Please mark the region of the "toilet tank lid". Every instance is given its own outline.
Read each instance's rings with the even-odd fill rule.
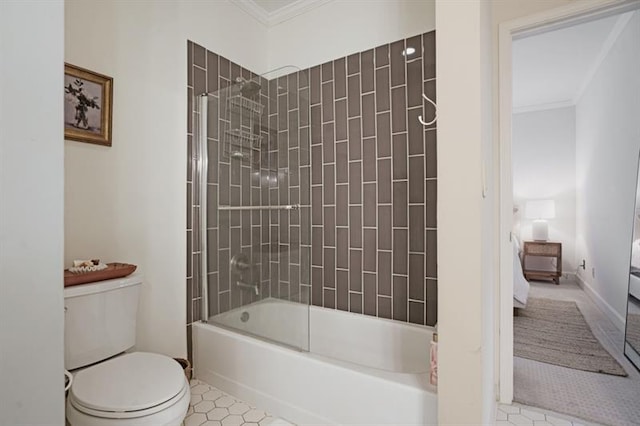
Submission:
[[[104,292],[120,288],[138,285],[142,284],[143,278],[142,274],[133,274],[126,277],[115,279],[102,281],[67,287],[64,288],[64,299],[69,298]]]

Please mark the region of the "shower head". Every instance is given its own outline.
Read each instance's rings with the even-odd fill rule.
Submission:
[[[261,89],[261,85],[258,83],[254,81],[246,81],[248,82],[244,82],[241,88],[241,92],[243,96],[248,97],[252,97],[256,95]]]
[[[239,76],[236,80],[240,85],[240,91],[243,97],[252,97],[256,95],[261,89],[261,85],[257,82],[252,80],[246,80]]]

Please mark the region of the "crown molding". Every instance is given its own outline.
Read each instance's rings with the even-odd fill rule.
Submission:
[[[298,0],[273,12],[268,12],[261,7],[253,0],[231,0],[231,2],[266,26],[270,27],[286,21],[335,0]]]
[[[534,112],[546,110],[557,109],[561,108],[574,107],[576,104],[572,99],[566,100],[553,102],[515,107],[512,109],[512,113],[515,114]]]
[[[586,74],[584,79],[573,100],[573,104],[577,104],[583,95],[586,89],[592,80],[605,59],[633,16],[636,12],[632,11],[623,14],[618,17],[611,31],[602,46],[599,53]]]

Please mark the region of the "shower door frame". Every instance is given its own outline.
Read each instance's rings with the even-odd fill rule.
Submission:
[[[199,177],[198,181],[200,196],[200,213],[199,217],[200,247],[201,256],[200,269],[200,284],[202,297],[201,302],[201,322],[208,323],[209,310],[208,301],[208,256],[207,233],[207,199],[208,153],[207,130],[207,121],[209,94],[204,93],[196,96],[197,101],[195,107],[196,114],[197,118],[196,125],[198,129],[198,143],[195,144],[196,162],[196,173]]]
[[[299,347],[294,344],[287,343],[249,330],[238,329],[232,326],[210,321],[209,293],[208,270],[209,248],[207,244],[208,228],[207,200],[209,167],[208,146],[209,137],[208,132],[209,127],[208,123],[209,101],[217,94],[205,92],[194,95],[194,126],[197,137],[194,146],[193,162],[196,176],[193,181],[198,187],[194,188],[194,192],[199,194],[200,201],[200,213],[197,219],[199,223],[199,249],[201,261],[198,269],[200,273],[200,280],[198,284],[202,295],[200,304],[201,308],[199,320],[204,323],[210,323],[243,334],[297,350],[308,350],[309,346],[308,324],[309,318],[309,307],[311,303],[311,283],[310,268],[311,262],[308,258],[309,270],[307,280],[303,281],[301,276],[298,282],[298,302],[292,301],[307,306],[307,330],[306,343]],[[233,205],[223,206],[217,203],[215,207],[218,211],[259,210],[301,210],[300,214],[310,213],[311,206],[304,204],[305,209],[301,209],[300,199],[297,203],[282,205],[264,205],[264,199],[261,205]],[[262,76],[273,73],[277,73],[290,68],[293,71],[278,77],[273,77],[273,80],[282,77],[287,77],[291,74],[298,73],[297,82],[302,72],[305,76],[307,71],[293,66],[287,66],[270,71]],[[308,118],[306,127],[301,125],[299,120],[295,132],[305,127],[309,133],[308,141],[310,145],[310,113],[311,109],[309,104],[307,110]],[[309,198],[311,189],[310,170],[311,164],[302,165],[299,160],[298,165],[298,185],[302,188],[300,177],[300,172],[303,167],[309,167]],[[305,301],[302,300],[303,296],[301,288],[303,284],[308,286],[308,293]],[[310,146],[303,146],[299,143],[297,147],[299,151],[306,150],[310,159]],[[217,157],[220,162],[223,140],[219,139],[217,148],[219,151]],[[302,248],[301,239],[298,243],[299,256],[303,256]],[[305,86],[295,88],[297,98],[300,92]],[[301,257],[298,261],[300,266],[300,272],[302,276],[302,262]],[[311,252],[311,243],[309,240],[308,249],[309,257]],[[239,305],[247,306],[261,300]],[[262,171],[263,164],[261,162],[258,171]],[[256,287],[261,288],[261,278]],[[309,216],[308,223],[310,229],[311,221]],[[233,278],[228,285],[233,286]],[[289,246],[291,250],[291,241],[287,241]],[[300,226],[304,223],[300,217]],[[288,173],[290,165],[286,166]],[[237,309],[232,307],[228,310]],[[309,239],[311,233],[309,228]],[[272,114],[267,114],[267,118]],[[232,278],[232,273],[228,276]],[[231,87],[236,83],[232,83]]]

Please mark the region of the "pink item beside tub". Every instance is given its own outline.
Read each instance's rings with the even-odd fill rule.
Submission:
[[[437,386],[437,341],[438,343],[437,333],[434,333],[430,346],[430,368],[429,381],[431,385]]]

